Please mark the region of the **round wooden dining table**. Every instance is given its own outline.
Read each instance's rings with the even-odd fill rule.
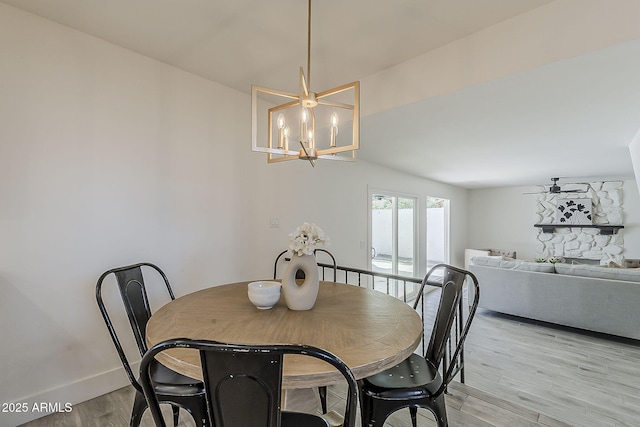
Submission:
[[[334,353],[350,367],[358,380],[393,366],[408,357],[418,346],[422,338],[422,322],[415,310],[400,300],[380,292],[356,286],[331,282],[320,282],[318,298],[313,308],[307,311],[294,311],[287,308],[283,296],[272,309],[259,310],[248,300],[246,281],[208,288],[186,295],[168,303],[153,314],[147,325],[147,343],[150,347],[166,339],[177,338],[206,339],[225,343],[248,344],[303,344],[319,347]],[[283,371],[283,388],[295,389],[331,385],[343,379],[340,373],[325,362],[300,355],[285,355]],[[194,378],[202,379],[198,352],[191,349],[174,349],[158,354],[159,361],[175,371]]]

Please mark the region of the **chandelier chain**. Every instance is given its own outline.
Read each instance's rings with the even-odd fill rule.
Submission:
[[[311,71],[310,73],[311,67],[311,0],[308,0],[308,18],[307,22],[308,26],[307,49],[307,87],[310,88],[311,86],[310,77]]]

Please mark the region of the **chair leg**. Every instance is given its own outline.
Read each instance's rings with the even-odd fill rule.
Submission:
[[[180,407],[176,405],[171,405],[173,414],[174,427],[177,427],[179,422],[179,417]]]
[[[143,414],[147,407],[147,403],[143,394],[137,391],[136,390],[130,424],[130,427],[139,427],[142,419]]]
[[[438,427],[448,427],[448,422],[446,410],[445,397],[444,393],[442,393],[433,399],[433,404],[430,409],[431,409],[435,416]]]
[[[411,406],[409,408],[412,424],[413,427],[417,427],[417,407]]]
[[[366,397],[361,400],[361,407],[362,427],[380,427],[384,426],[385,422],[389,415],[397,409],[394,404],[391,408],[382,401]]]
[[[194,399],[192,396],[186,397],[175,398],[177,405],[174,406],[178,409],[182,408],[192,417],[197,427],[210,427],[208,421],[208,412],[206,400],[204,396]],[[174,421],[177,419],[174,411]]]
[[[359,394],[360,405],[361,427],[370,427],[371,413],[371,399],[366,397],[361,388]]]
[[[322,386],[318,388],[322,411],[323,415],[327,413],[327,386]]]
[[[393,410],[391,411],[379,402],[377,404],[374,402],[371,413],[372,416],[369,422],[371,427],[380,427],[384,426],[386,420]]]
[[[394,403],[390,406],[385,404],[384,400],[377,399],[372,395],[365,392],[362,381],[359,381],[359,396],[361,420],[361,427],[382,427],[390,414],[398,409]]]
[[[199,407],[194,411],[193,410],[192,415],[195,421],[196,426],[199,427],[212,427],[214,426],[209,426],[209,424],[207,416],[207,411],[206,407]]]

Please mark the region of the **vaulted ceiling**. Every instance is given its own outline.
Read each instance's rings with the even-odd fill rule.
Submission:
[[[552,176],[583,178],[627,178],[633,175],[628,146],[640,127],[640,27],[634,18],[640,15],[640,2],[620,0],[449,0],[317,0],[313,3],[311,85],[316,92],[355,80],[362,80],[362,121],[360,158],[423,177],[471,188],[547,183]],[[0,0],[0,1],[249,94],[251,83],[296,92],[299,66],[306,66],[306,0],[135,0],[88,1],[84,0]]]

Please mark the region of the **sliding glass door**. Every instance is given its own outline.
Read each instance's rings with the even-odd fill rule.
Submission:
[[[416,257],[417,203],[417,198],[375,191],[370,193],[371,211],[371,267],[372,271],[397,275],[412,277],[417,273]],[[374,285],[375,288],[384,292],[388,292],[398,297],[402,297],[406,291],[394,281],[389,281],[389,290],[387,290],[387,281],[378,280]]]

